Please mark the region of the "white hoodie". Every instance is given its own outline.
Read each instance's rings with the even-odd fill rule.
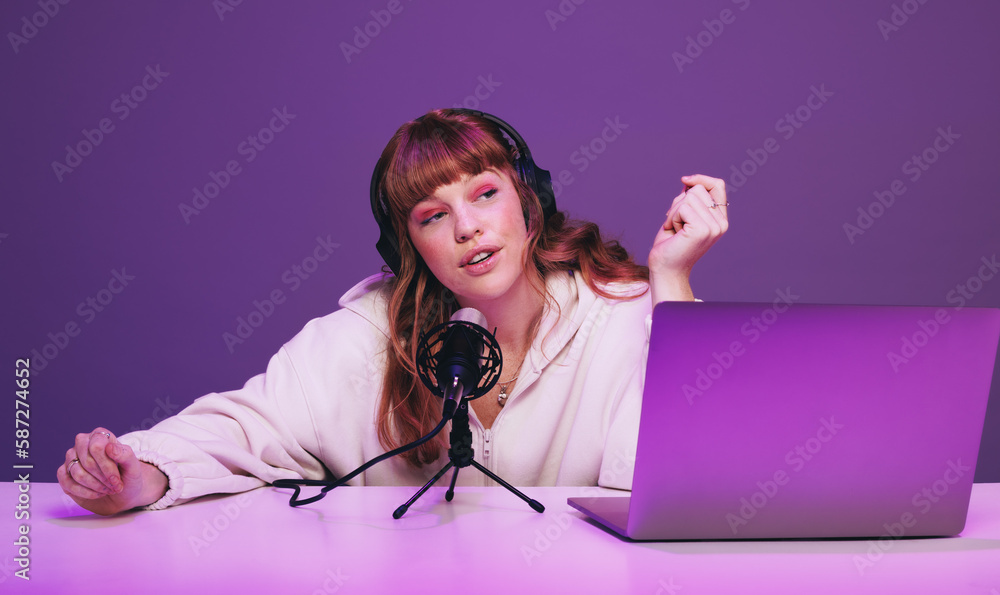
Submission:
[[[149,430],[122,435],[119,441],[132,447],[139,459],[157,466],[170,479],[167,493],[148,508],[159,509],[210,493],[235,493],[255,488],[281,478],[329,479],[323,466],[338,478],[385,451],[377,439],[375,419],[382,386],[388,332],[386,279],[381,273],[365,279],[340,298],[341,310],[311,321],[272,357],[264,374],[252,377],[241,390],[208,394]],[[515,486],[602,486],[630,490],[651,316],[650,294],[623,300],[609,300],[596,295],[577,274],[555,273],[546,281],[561,310],[546,309],[536,338],[524,361],[514,388],[491,428],[486,431],[469,408],[475,460]],[[422,485],[448,462],[444,451],[437,461],[417,469],[398,456],[380,463],[350,481],[351,485]],[[469,466],[459,473],[458,485],[496,485],[479,471]],[[608,291],[635,296],[645,285],[610,285]]]

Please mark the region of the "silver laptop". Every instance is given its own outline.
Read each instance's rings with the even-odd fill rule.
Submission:
[[[773,304],[664,302],[655,306],[631,496],[570,499],[569,504],[623,537],[641,540],[952,536],[964,529],[1000,333],[1000,309],[793,304],[777,301]]]

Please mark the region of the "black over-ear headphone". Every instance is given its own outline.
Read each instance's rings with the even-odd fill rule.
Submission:
[[[543,224],[556,211],[555,198],[552,186],[550,172],[536,166],[531,157],[530,151],[521,136],[507,123],[495,116],[476,110],[457,108],[449,111],[477,116],[496,125],[510,145],[517,149],[513,165],[521,180],[533,190],[538,197],[542,207]],[[401,265],[401,256],[399,252],[399,241],[393,228],[389,212],[389,207],[380,183],[385,165],[380,160],[377,164],[372,176],[370,191],[372,211],[380,230],[380,237],[376,245],[379,252],[394,274],[398,275]],[[424,115],[415,120],[421,121]]]

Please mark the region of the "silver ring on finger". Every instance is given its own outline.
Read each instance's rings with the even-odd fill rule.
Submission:
[[[712,202],[709,206],[708,208],[713,209],[724,206],[724,207],[728,207],[731,203],[727,202],[723,204],[724,203],[718,203]]]
[[[74,458],[69,464],[67,467],[67,474],[69,474],[71,470],[73,465],[79,463],[79,459],[78,458]]]

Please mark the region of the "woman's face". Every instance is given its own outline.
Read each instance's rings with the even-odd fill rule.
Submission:
[[[422,200],[413,207],[407,220],[409,236],[414,246],[436,278],[457,296],[461,306],[485,309],[507,296],[516,297],[511,288],[523,289],[526,282],[522,266],[522,258],[527,238],[527,230],[518,194],[510,178],[505,174],[491,169],[474,176],[465,175],[457,182],[437,188],[432,195]]]

